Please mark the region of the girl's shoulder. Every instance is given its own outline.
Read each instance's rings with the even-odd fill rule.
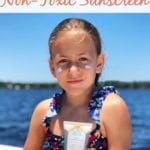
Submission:
[[[126,102],[122,97],[117,94],[112,92],[108,94],[103,104],[102,111],[101,109],[101,114],[100,118],[102,123],[103,123],[104,127],[107,132],[105,132],[107,137],[109,138],[113,146],[113,143],[117,143],[117,146],[120,147],[124,144],[129,145],[128,143],[130,142],[131,134],[131,121],[130,116]],[[118,141],[119,139],[119,143]],[[127,147],[126,149],[128,149]]]
[[[115,117],[115,119],[116,121],[118,116],[118,120],[124,116],[128,116],[129,114],[128,115],[128,110],[127,105],[124,99],[120,96],[118,91],[117,91],[115,87],[111,86],[106,86],[101,88],[100,92],[103,98],[103,100],[102,98],[103,104],[101,108],[101,114],[100,112],[101,118],[101,120],[108,120],[105,122],[110,122],[111,120],[113,121]]]
[[[43,100],[37,104],[36,109],[35,107],[35,111],[41,111],[39,112],[43,111],[47,111],[51,102],[52,102],[52,101],[51,97],[50,99],[47,99]]]
[[[119,95],[116,93],[112,92],[108,94],[103,104],[103,105],[101,113],[103,120],[109,124],[113,124],[114,121],[117,122],[118,122],[122,120],[123,122],[123,118],[125,120],[126,118],[126,120],[129,118],[129,114],[127,105],[124,99]],[[115,117],[115,120],[114,119]]]
[[[116,109],[116,110],[122,107],[126,107],[125,101],[123,99],[120,95],[117,89],[113,86],[106,86],[102,87],[100,91],[102,94],[104,101],[102,109],[105,110],[110,111],[114,109]]]
[[[112,92],[108,94],[105,100],[104,105],[103,107],[106,108],[115,108],[116,110],[116,106],[118,109],[118,107],[122,107],[127,105],[126,104],[124,100],[118,93],[117,91],[117,93],[113,92]]]
[[[48,110],[51,102],[52,101],[51,97],[50,99],[46,99],[41,101],[41,102],[38,103],[33,112],[32,117],[33,119],[31,120],[36,120],[36,122],[41,122],[41,121],[44,117]]]

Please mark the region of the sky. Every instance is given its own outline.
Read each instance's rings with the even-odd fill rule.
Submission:
[[[103,47],[103,51],[105,55],[105,62],[104,69],[102,75],[100,79],[102,81],[110,80],[129,81],[150,81],[150,14],[125,14],[95,13],[97,14],[91,13],[69,13],[43,13],[30,14],[32,13],[25,14],[21,13],[17,14],[11,14],[7,13],[5,14],[0,14],[0,81],[9,82],[56,82],[56,80],[51,74],[49,69],[48,60],[49,56],[48,45],[48,39],[51,32],[59,22],[66,18],[73,17],[85,19],[89,21],[95,25],[100,33],[102,40]]]

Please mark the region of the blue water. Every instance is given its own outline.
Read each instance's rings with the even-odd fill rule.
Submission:
[[[30,118],[32,113],[36,105],[42,100],[51,97],[55,90],[56,89],[50,90],[46,89],[26,90],[16,90],[0,89],[0,144],[6,144],[18,146],[23,146],[27,134]],[[124,98],[128,106],[129,111],[131,116],[133,132],[132,145],[132,150],[150,150],[150,89],[120,89],[119,91],[121,96]]]

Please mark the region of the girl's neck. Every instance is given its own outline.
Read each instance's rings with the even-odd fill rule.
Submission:
[[[65,93],[63,98],[64,104],[65,105],[71,107],[78,107],[88,105],[89,100],[91,97],[92,91],[93,93],[93,88],[89,89],[87,92],[87,89],[84,93],[77,95],[72,95],[68,93]]]

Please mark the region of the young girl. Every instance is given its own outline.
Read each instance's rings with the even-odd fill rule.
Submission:
[[[49,150],[64,150],[64,132],[63,121],[69,121],[91,123],[93,124],[93,128],[88,139],[87,149],[94,150],[129,150],[131,142],[131,127],[129,114],[125,103],[117,93],[114,87],[109,86],[100,88],[97,87],[99,77],[102,72],[104,61],[104,54],[102,53],[101,40],[97,29],[90,23],[81,19],[70,18],[63,21],[54,29],[49,39],[49,45],[50,57],[49,61],[50,69],[53,75],[58,81],[59,84],[62,89],[62,93],[55,93],[51,99],[45,100],[38,104],[32,116],[29,132],[24,146],[24,150],[42,150],[45,140]]]

